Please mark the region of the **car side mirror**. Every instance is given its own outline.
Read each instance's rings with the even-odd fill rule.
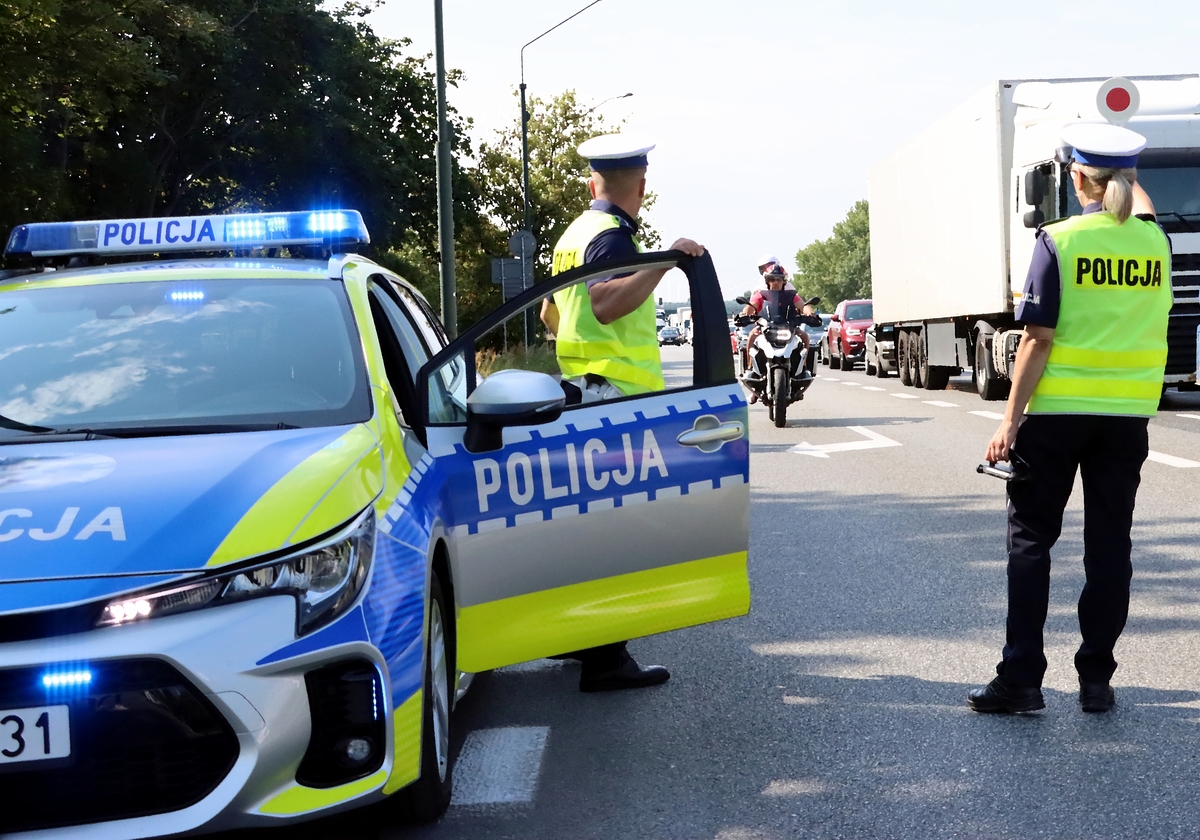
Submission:
[[[1041,205],[1045,199],[1046,187],[1046,179],[1044,174],[1041,170],[1035,169],[1025,173],[1024,187],[1025,199],[1026,204],[1033,206]]]
[[[560,416],[565,406],[566,396],[558,382],[548,374],[514,369],[498,371],[479,384],[467,400],[467,426],[463,444],[469,452],[495,451],[503,447],[502,429],[507,426],[534,425],[552,422]]]
[[[1025,228],[1037,228],[1045,222],[1045,216],[1043,212],[1040,208],[1036,208],[1025,213],[1023,217],[1023,223]]]
[[[840,322],[841,320],[840,316],[836,314],[832,314],[830,318],[831,322]]]

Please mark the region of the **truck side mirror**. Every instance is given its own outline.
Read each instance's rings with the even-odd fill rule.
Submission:
[[[1023,219],[1024,227],[1032,229],[1041,226],[1045,221],[1045,216],[1043,212],[1040,208],[1036,208],[1024,214]]]
[[[1041,205],[1045,198],[1046,188],[1046,181],[1044,173],[1039,168],[1026,172],[1024,183],[1025,201],[1028,205],[1035,206]]]

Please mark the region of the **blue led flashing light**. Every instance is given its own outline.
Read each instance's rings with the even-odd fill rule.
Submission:
[[[41,679],[42,686],[48,689],[71,688],[89,685],[92,680],[92,673],[89,669],[69,671],[53,672],[44,674]]]
[[[202,216],[27,224],[16,227],[9,238],[4,254],[38,257],[93,254],[147,254],[177,252],[215,251],[296,245],[345,247],[370,243],[369,236],[360,212],[352,210],[241,214],[223,216]]]

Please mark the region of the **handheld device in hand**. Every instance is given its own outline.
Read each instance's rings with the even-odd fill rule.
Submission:
[[[1030,473],[1029,465],[1014,450],[1010,450],[1010,464],[988,463],[978,465],[976,469],[977,473],[993,476],[1009,482],[1020,482],[1028,480]]]

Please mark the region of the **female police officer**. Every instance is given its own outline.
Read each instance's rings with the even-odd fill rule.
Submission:
[[[1008,460],[1012,449],[1030,466],[1027,480],[1008,483],[1008,612],[1006,642],[995,680],[969,693],[969,705],[977,712],[1027,712],[1045,707],[1040,687],[1046,667],[1042,635],[1048,607],[1050,550],[1058,537],[1077,467],[1082,475],[1085,508],[1084,549],[1085,584],[1077,606],[1082,643],[1074,659],[1080,682],[1079,702],[1086,712],[1107,712],[1115,702],[1110,680],[1117,666],[1112,652],[1127,619],[1132,568],[1130,531],[1141,466],[1148,454],[1147,419],[1156,413],[1166,359],[1167,317],[1172,303],[1169,241],[1153,219],[1153,206],[1135,182],[1137,154],[1147,145],[1144,137],[1115,125],[1074,125],[1063,131],[1064,143],[1075,148],[1070,176],[1084,214],[1050,224],[1041,229],[1016,319],[1024,323],[1006,415],[986,449],[988,462]]]

